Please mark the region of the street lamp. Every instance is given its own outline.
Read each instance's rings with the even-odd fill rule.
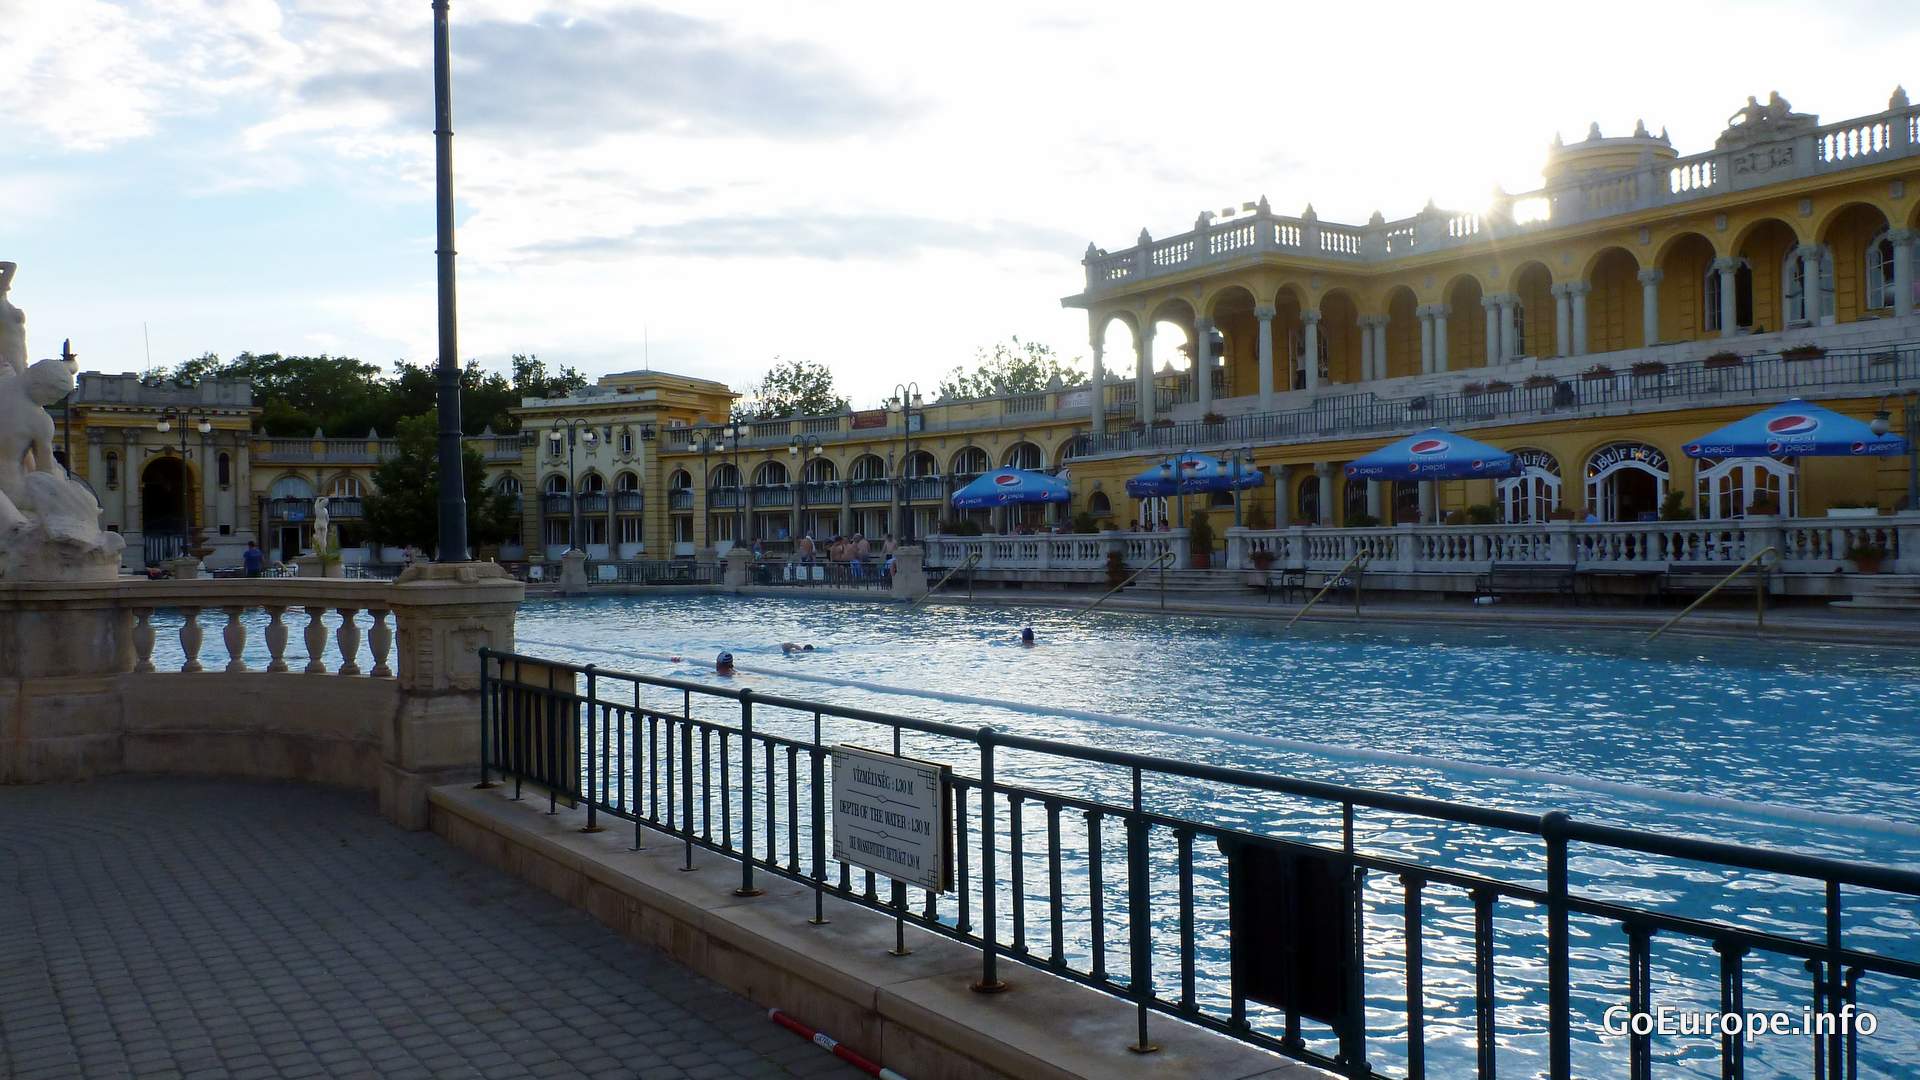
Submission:
[[[1176,528],[1186,528],[1186,520],[1184,480],[1181,474],[1180,464],[1190,454],[1191,450],[1182,450],[1177,457],[1161,462],[1159,467],[1163,482],[1168,482],[1173,485],[1176,501]]]
[[[1905,508],[1909,511],[1920,511],[1920,391],[1908,391],[1902,395],[1903,415],[1902,420],[1903,434],[1908,444],[1908,490]],[[1891,416],[1887,406],[1887,396],[1883,396],[1869,426],[1875,435],[1886,435],[1891,428]]]
[[[886,404],[899,410],[902,418],[903,454],[901,465],[901,477],[902,503],[900,515],[900,525],[896,535],[900,544],[910,542],[912,529],[913,494],[910,475],[911,465],[911,439],[914,415],[924,418],[923,399],[916,381],[896,385],[894,397]]]
[[[810,534],[807,518],[807,473],[810,461],[819,458],[825,451],[819,436],[811,435],[795,436],[788,448],[790,457],[798,460],[799,496],[799,534],[793,538],[797,546],[800,537]]]
[[[579,497],[575,456],[577,444],[584,443],[590,450],[595,444],[597,435],[590,420],[582,417],[555,421],[549,437],[557,454],[564,437],[568,458],[568,492],[570,515],[570,538],[568,553],[584,550],[580,543]]]

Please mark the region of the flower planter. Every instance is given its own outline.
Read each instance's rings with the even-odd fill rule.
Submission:
[[[1875,556],[1876,557],[1859,556],[1851,560],[1855,565],[1857,572],[1864,574],[1877,574],[1881,572],[1883,557]]]
[[[1614,374],[1613,369],[1606,367],[1594,367],[1582,372],[1581,378],[1585,381],[1599,381],[1612,378]]]
[[[1793,362],[1817,359],[1826,355],[1826,349],[1816,346],[1800,346],[1782,350],[1780,356],[1783,361]]]
[[[1486,384],[1485,390],[1489,393],[1497,393],[1509,391],[1513,388],[1510,383],[1502,381],[1492,381]]]
[[[1667,366],[1664,362],[1652,361],[1632,364],[1631,371],[1633,375],[1642,377],[1662,374],[1667,371]]]
[[[1704,369],[1711,370],[1739,367],[1744,363],[1744,358],[1737,354],[1731,353],[1716,353],[1705,358],[1702,365]]]

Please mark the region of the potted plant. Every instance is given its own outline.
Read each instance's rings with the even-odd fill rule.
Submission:
[[[1825,515],[1830,518],[1862,518],[1878,516],[1880,511],[1877,502],[1870,500],[1835,500],[1829,504]]]
[[[1744,358],[1738,353],[1731,351],[1720,351],[1707,356],[1703,362],[1703,368],[1709,370],[1731,368],[1741,366],[1744,362]]]
[[[1461,392],[1464,397],[1476,397],[1485,393],[1488,388],[1486,383],[1479,381],[1470,382],[1463,386]]]
[[[1670,489],[1661,504],[1659,512],[1660,519],[1666,521],[1682,521],[1695,520],[1695,510],[1686,504],[1686,494],[1678,489]]]
[[[1609,365],[1597,363],[1582,372],[1582,380],[1595,381],[1611,378],[1615,373]]]
[[[1552,376],[1543,374],[1536,374],[1528,377],[1523,381],[1523,386],[1528,389],[1542,389],[1549,388],[1559,385],[1559,380]]]
[[[1782,349],[1780,353],[1782,361],[1806,361],[1820,358],[1826,355],[1826,350],[1821,346],[1810,344],[1803,344]]]
[[[1428,406],[1428,399],[1424,395],[1414,397],[1407,401],[1406,407],[1409,412],[1418,412],[1425,411]]]
[[[1777,516],[1780,512],[1779,500],[1770,494],[1763,493],[1756,496],[1748,503],[1746,517],[1766,517]]]
[[[1105,562],[1105,573],[1108,585],[1116,588],[1126,581],[1128,573],[1122,553],[1116,549],[1108,552]]]
[[[1224,422],[1224,417],[1220,414],[1216,412],[1208,412],[1202,416],[1202,423],[1209,425],[1217,425]]]
[[[1264,572],[1270,569],[1276,561],[1276,553],[1268,548],[1257,548],[1250,553],[1249,559],[1252,565],[1257,569]]]
[[[1159,417],[1154,420],[1152,426],[1156,428],[1170,428],[1174,426],[1174,421],[1169,417]]]
[[[1511,383],[1501,380],[1491,380],[1486,383],[1485,390],[1489,393],[1498,393],[1508,391],[1512,389]]]
[[[1362,512],[1351,516],[1346,524],[1350,528],[1369,528],[1378,527],[1380,523],[1378,519],[1368,513]]]
[[[1640,377],[1658,375],[1666,372],[1667,366],[1665,362],[1657,360],[1638,361],[1631,365],[1631,373],[1635,376]]]
[[[1094,516],[1089,512],[1083,510],[1073,515],[1071,522],[1073,532],[1080,534],[1090,534],[1098,531]]]
[[[1205,569],[1210,568],[1215,535],[1210,522],[1210,514],[1206,511],[1195,511],[1189,519],[1190,568]]]
[[[1247,509],[1244,515],[1245,528],[1252,530],[1267,530],[1273,528],[1273,520],[1264,505],[1257,503]]]
[[[1887,553],[1883,545],[1872,542],[1856,542],[1849,545],[1844,554],[1844,558],[1854,563],[1858,572],[1866,574],[1876,574],[1880,572],[1883,561]]]
[[[1488,504],[1475,504],[1469,506],[1466,511],[1466,522],[1475,525],[1490,525],[1496,523],[1498,514],[1495,506]]]

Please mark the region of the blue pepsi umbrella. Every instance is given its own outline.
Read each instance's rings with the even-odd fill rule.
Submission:
[[[1126,482],[1127,495],[1137,498],[1237,490],[1259,486],[1264,480],[1264,474],[1259,470],[1243,465],[1236,471],[1232,462],[1208,455],[1186,454],[1174,462],[1156,464]],[[1175,468],[1165,468],[1170,463]]]
[[[1875,435],[1867,423],[1796,398],[1715,430],[1682,447],[1686,455],[1695,458],[1833,456],[1888,456],[1908,453],[1907,440],[1893,435]]]
[[[1509,476],[1519,471],[1518,460],[1513,454],[1436,427],[1393,443],[1353,461],[1346,466],[1345,473],[1349,478],[1430,480]]]
[[[954,493],[950,502],[958,509],[979,509],[1011,504],[1061,502],[1070,501],[1070,492],[1064,483],[1046,474],[1022,469],[1004,468],[981,475]]]

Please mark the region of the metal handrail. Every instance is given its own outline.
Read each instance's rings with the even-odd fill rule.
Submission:
[[[1650,634],[1647,641],[1651,642],[1692,612],[1740,574],[1761,563],[1769,554],[1778,559],[1779,553],[1776,547],[1768,546],[1750,556],[1679,613]],[[1756,603],[1756,632],[1764,632],[1764,619],[1766,588],[1765,576],[1755,587]],[[1770,568],[1762,565],[1761,570],[1763,575]]]
[[[1314,606],[1329,591],[1333,588],[1350,569],[1363,569],[1371,560],[1371,553],[1363,551],[1350,558],[1342,567],[1327,578],[1321,588],[1283,628],[1283,633],[1287,631]],[[1355,594],[1355,613],[1357,618],[1360,610],[1360,593],[1357,579],[1354,584]]]
[[[1160,596],[1162,609],[1165,605],[1165,584],[1164,571],[1166,562],[1176,557],[1176,552],[1170,549],[1161,553],[1148,563],[1135,571],[1119,584],[1112,587],[1093,602],[1073,614],[1072,618],[1077,618],[1095,609],[1108,598],[1130,585],[1143,574],[1157,567],[1162,570]]]
[[[980,551],[974,551],[969,553],[962,563],[952,568],[931,588],[926,593],[912,601],[910,607],[916,606],[929,600],[934,594],[938,592],[957,574],[963,570],[970,570],[977,566],[983,557]]]

